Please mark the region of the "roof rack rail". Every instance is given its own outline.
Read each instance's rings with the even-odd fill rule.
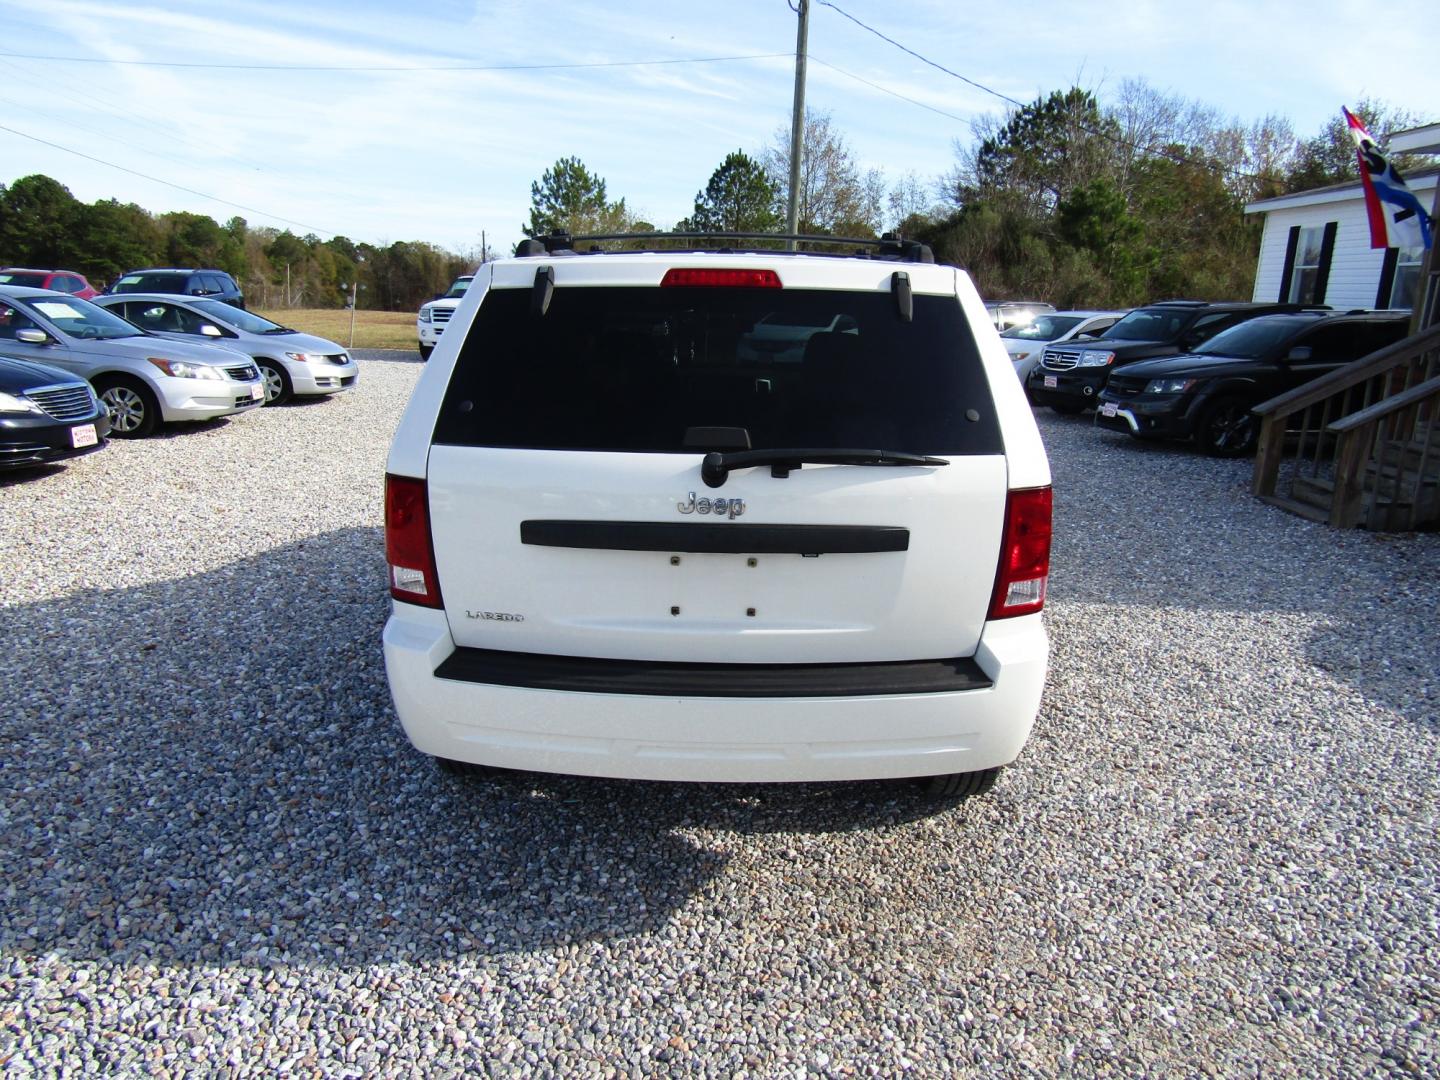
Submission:
[[[603,242],[664,241],[777,241],[850,247],[852,252],[824,254],[844,254],[858,258],[873,258],[931,264],[936,260],[928,245],[888,232],[878,239],[818,235],[753,232],[688,232],[666,231],[583,235],[573,236],[566,231],[557,232],[520,241],[515,250],[516,257],[604,253],[598,245]],[[746,251],[788,255],[814,255],[820,252],[788,251],[764,248],[735,248],[726,244],[697,244],[693,245],[694,250]],[[578,251],[577,244],[590,243],[588,251]]]

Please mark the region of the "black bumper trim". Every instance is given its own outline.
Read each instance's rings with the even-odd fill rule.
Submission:
[[[739,664],[639,661],[546,655],[460,647],[436,668],[436,677],[455,681],[572,692],[676,697],[743,698],[839,697],[958,692],[986,689],[994,685],[972,657],[890,662],[779,664]]]
[[[819,554],[895,552],[908,550],[910,533],[907,528],[888,526],[758,525],[563,520],[529,520],[521,522],[521,542],[530,545],[590,549],[664,552],[815,555]]]

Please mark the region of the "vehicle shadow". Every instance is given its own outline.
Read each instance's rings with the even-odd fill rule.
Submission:
[[[0,470],[0,489],[11,486],[34,482],[59,475],[64,472],[66,466],[64,462],[56,464],[44,464],[26,467]]]
[[[444,774],[408,745],[392,711],[379,647],[387,606],[380,530],[354,527],[324,534],[190,577],[113,590],[84,589],[55,600],[6,608],[0,638],[8,663],[9,716],[0,720],[0,860],[9,870],[0,919],[0,951],[122,962],[370,964],[529,950],[640,933],[661,925],[724,868],[728,856],[686,835],[692,825],[747,831],[823,831],[884,825],[936,812],[937,805],[894,785],[725,786],[633,783],[509,773],[481,783]]]

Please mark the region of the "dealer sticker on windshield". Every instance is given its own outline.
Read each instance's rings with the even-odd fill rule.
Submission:
[[[97,431],[94,424],[85,424],[71,428],[72,446],[75,448],[96,445],[98,441]]]

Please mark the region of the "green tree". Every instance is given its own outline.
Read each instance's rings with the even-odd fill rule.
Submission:
[[[977,200],[1007,202],[1022,212],[1046,219],[1072,190],[1111,175],[1116,162],[1119,131],[1115,120],[1103,117],[1094,94],[1074,86],[1014,110],[1003,123],[983,135],[976,149],[963,160],[961,169],[952,181],[952,196],[960,205]]]
[[[76,242],[83,254],[74,267],[82,272],[98,287],[133,269],[154,265],[162,260],[163,245],[155,220],[147,211],[135,204],[122,204],[110,198],[80,208],[76,228]]]
[[[164,239],[164,260],[174,266],[218,267],[229,271],[230,267],[223,266],[226,244],[231,237],[209,216],[189,212],[179,211],[161,215],[159,223]]]
[[[761,164],[738,150],[727,155],[723,162],[712,174],[704,191],[696,193],[693,215],[677,224],[679,231],[773,232],[782,220],[776,212],[777,188]]]
[[[588,233],[621,231],[628,219],[623,198],[615,203],[608,203],[605,180],[590,172],[576,156],[559,160],[531,185],[532,205],[529,224],[522,227],[527,236],[536,237],[564,230],[576,235]]]
[[[18,179],[0,194],[0,250],[13,263],[44,268],[70,268],[76,266],[80,252],[76,242],[76,227],[82,206],[65,187],[48,176],[37,174]]]
[[[1057,206],[1057,231],[1060,239],[1075,249],[1085,253],[1106,279],[1106,296],[1093,298],[1108,303],[1139,302],[1144,286],[1149,254],[1142,246],[1144,231],[1141,221],[1132,214],[1124,197],[1109,180],[1098,180],[1070,192]]]

